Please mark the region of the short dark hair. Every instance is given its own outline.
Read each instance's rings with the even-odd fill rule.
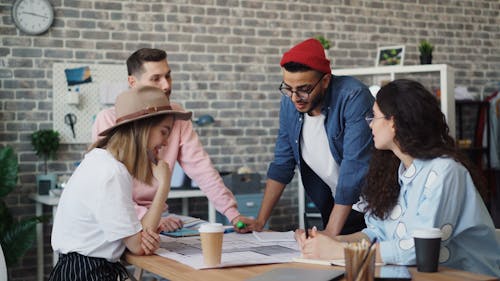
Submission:
[[[286,71],[294,73],[295,72],[303,72],[313,70],[312,68],[306,65],[300,63],[294,62],[289,62],[285,64],[284,63],[283,67]]]
[[[164,50],[149,48],[141,48],[130,55],[126,62],[127,66],[128,75],[140,76],[143,71],[142,65],[146,62],[156,62],[161,61],[167,58],[167,54]]]
[[[301,63],[293,62],[289,62],[285,64],[284,63],[283,68],[287,71],[292,73],[301,72],[314,71],[318,74],[316,75],[318,78],[326,74],[324,74],[308,66]]]

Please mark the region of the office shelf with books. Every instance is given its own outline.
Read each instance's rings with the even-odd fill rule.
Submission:
[[[489,115],[490,105],[488,101],[466,100],[456,100],[457,120],[457,143],[459,147],[479,169],[481,169],[486,180],[488,186],[483,198],[489,210],[496,190],[494,174],[491,168],[490,150],[491,146],[490,138],[491,130]]]

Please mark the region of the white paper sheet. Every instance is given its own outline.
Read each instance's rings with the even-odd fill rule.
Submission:
[[[162,240],[161,247],[155,254],[175,260],[179,262],[197,269],[215,268],[248,265],[265,264],[291,262],[293,258],[301,255],[296,241],[291,242],[266,242],[258,241],[253,234],[248,234],[230,233],[224,235],[223,244],[223,251],[220,265],[213,267],[208,267],[203,264],[203,258],[201,250],[201,242],[199,236],[175,238],[160,236]]]
[[[272,232],[268,231],[264,232],[259,232],[253,231],[253,235],[257,238],[256,239],[262,242],[294,242],[295,240],[293,231],[283,232]]]
[[[127,82],[118,82],[104,81],[99,84],[99,99],[101,104],[106,105],[113,105],[115,102],[117,96],[128,89],[129,88]]]
[[[175,216],[180,219],[183,223],[183,226],[187,228],[190,228],[197,229],[201,224],[206,223],[208,222],[199,218],[188,216],[177,214],[172,214]]]

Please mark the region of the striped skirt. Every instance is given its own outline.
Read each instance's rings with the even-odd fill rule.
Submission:
[[[53,269],[49,277],[48,281],[65,281],[69,280],[80,281],[86,281],[90,280],[101,281],[118,281],[116,280],[125,281],[128,277],[128,273],[125,268],[120,262],[112,263],[103,258],[89,257],[73,252],[66,254],[60,254],[59,259],[56,265]]]

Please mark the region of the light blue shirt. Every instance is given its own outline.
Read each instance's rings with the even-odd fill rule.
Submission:
[[[500,246],[495,237],[493,222],[483,202],[474,185],[471,177],[467,169],[459,163],[449,158],[436,158],[431,160],[415,159],[410,167],[406,171],[401,163],[399,169],[399,181],[401,188],[397,204],[387,218],[383,220],[377,218],[367,213],[365,217],[367,228],[362,231],[369,236],[371,240],[375,237],[380,241],[380,252],[383,262],[393,264],[414,265],[416,261],[414,244],[412,233],[416,228],[431,227],[440,228],[443,233],[439,261],[441,265],[463,270],[496,276],[500,276]]]

